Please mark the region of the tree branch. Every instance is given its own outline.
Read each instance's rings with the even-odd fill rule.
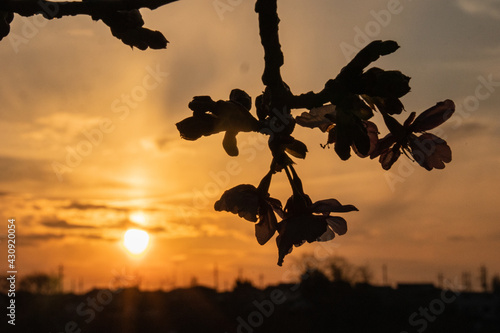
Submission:
[[[284,59],[279,40],[278,28],[279,20],[277,12],[277,0],[257,0],[255,10],[259,16],[259,29],[261,40],[264,50],[265,68],[262,77],[263,83],[269,88],[273,106],[280,109],[285,104],[285,100],[289,92],[281,77],[280,68],[284,64]]]
[[[2,0],[0,3],[0,11],[17,13],[22,16],[30,16],[40,14],[49,19],[56,18],[61,18],[64,16],[87,15],[93,15],[107,11],[130,10],[144,8],[148,8],[152,10],[178,0],[123,0],[119,1],[115,0],[105,0],[78,2],[73,2],[69,1],[63,2],[58,2],[42,0],[35,1],[33,0]]]

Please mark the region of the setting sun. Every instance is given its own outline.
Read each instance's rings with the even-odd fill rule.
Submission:
[[[149,234],[145,231],[137,229],[128,229],[124,235],[124,239],[123,243],[125,247],[130,253],[135,254],[140,254],[145,251],[148,245],[149,241]]]

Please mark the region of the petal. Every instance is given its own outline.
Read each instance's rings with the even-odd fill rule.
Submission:
[[[338,156],[343,160],[348,160],[351,155],[350,150],[351,152],[351,146],[353,142],[353,138],[351,129],[346,126],[340,124],[335,127],[335,140],[334,149]]]
[[[259,184],[258,189],[259,193],[264,196],[268,194],[270,185],[273,173],[272,171],[269,171],[262,179]]]
[[[388,149],[381,154],[379,160],[384,170],[389,170],[392,166],[397,160],[401,154],[401,153],[398,146],[396,146],[392,147],[394,148]]]
[[[408,127],[412,124],[415,119],[416,115],[416,112],[411,112],[410,114],[403,124],[403,126],[407,128]]]
[[[326,219],[326,221],[328,225],[333,231],[339,235],[344,235],[347,231],[347,224],[346,220],[341,217],[335,216],[331,216]]]
[[[333,212],[343,212],[358,211],[358,210],[355,206],[351,205],[342,205],[338,200],[334,199],[327,199],[325,200],[321,200],[314,203],[311,207],[311,212],[316,213],[321,213],[323,214]]]
[[[407,136],[408,130],[402,125],[394,118],[391,116],[387,114],[383,113],[383,118],[385,123],[391,134],[395,136],[397,141],[399,141],[406,136]]]
[[[276,240],[279,252],[279,256],[278,265],[282,265],[284,256],[291,252],[292,246],[300,246],[306,241],[311,243],[320,239],[323,234],[327,231],[327,226],[326,217],[320,216],[315,216],[308,214],[296,216],[283,220],[278,227],[279,235]]]
[[[332,240],[335,238],[335,234],[332,229],[328,227],[326,231],[322,234],[318,240],[320,242],[324,242]]]
[[[266,200],[276,214],[278,214],[279,217],[283,219],[284,218],[284,214],[282,206],[282,204],[280,201],[280,200],[270,197],[269,196]]]
[[[334,121],[336,116],[336,109],[335,105],[330,104],[325,106],[317,107],[312,109],[308,112],[304,112],[299,116],[295,118],[297,123],[301,126],[309,128],[314,128],[318,127],[321,131],[326,132],[331,125]],[[328,117],[325,116],[328,115]]]
[[[369,155],[371,155],[373,151],[375,151],[376,148],[379,140],[378,137],[379,132],[377,127],[374,123],[369,121],[365,121],[364,123],[366,127],[367,133],[370,140],[370,148],[368,154]]]
[[[214,205],[215,211],[227,211],[240,216],[251,222],[257,222],[257,218],[261,198],[256,189],[253,185],[242,184],[224,192],[220,199]]]
[[[372,159],[376,158],[376,157],[380,156],[381,153],[387,150],[393,145],[396,143],[396,137],[391,133],[389,133],[383,138],[379,140],[378,141],[376,146],[374,150],[371,152],[370,157]]]
[[[451,117],[455,110],[455,105],[453,101],[449,100],[444,101],[439,103],[420,114],[415,120],[411,126],[412,132],[423,132],[435,128],[443,123]]]
[[[391,115],[397,114],[401,114],[404,109],[404,106],[401,101],[397,98],[392,98],[388,97],[390,98],[374,98],[373,102],[374,102],[377,108],[382,112],[383,112],[387,113]]]
[[[451,149],[444,140],[430,133],[426,133],[410,142],[410,146],[412,150],[412,155],[421,166],[430,171],[434,168],[438,169],[442,169],[445,167],[445,163],[451,162],[452,158],[452,154]]]
[[[276,239],[276,241],[278,249],[279,256],[277,265],[282,266],[284,259],[284,258],[286,255],[291,253],[293,249],[293,245],[291,246],[286,245],[284,239],[283,241],[283,236],[279,235],[278,235]]]
[[[260,245],[263,245],[269,241],[273,236],[277,229],[277,220],[275,215],[271,207],[266,204],[264,204],[259,212],[259,222],[255,226],[255,235]]]
[[[354,128],[357,129],[353,133],[353,138],[354,142],[352,146],[353,150],[358,156],[363,158],[368,156],[371,148],[371,141],[366,129],[363,124],[363,127],[358,127]]]
[[[322,242],[331,240],[335,238],[335,234],[342,235],[344,235],[347,231],[347,224],[345,220],[343,218],[339,217],[327,217],[326,221],[328,225],[327,230],[321,236],[321,237],[317,240]]]

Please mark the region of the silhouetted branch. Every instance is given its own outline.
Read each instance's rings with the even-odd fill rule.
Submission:
[[[259,29],[261,40],[265,54],[265,68],[262,77],[263,83],[269,88],[273,106],[280,109],[285,99],[289,92],[281,77],[280,68],[284,64],[284,59],[279,40],[278,25],[280,21],[277,12],[277,0],[257,0],[255,10],[259,15]]]
[[[14,17],[14,13],[23,16],[30,16],[38,14],[43,15],[46,19],[61,18],[64,16],[87,15],[91,16],[93,20],[101,20],[110,27],[113,36],[121,40],[124,44],[144,50],[148,48],[157,49],[161,49],[166,48],[168,42],[161,32],[148,29],[143,27],[144,23],[139,8],[148,8],[153,10],[159,7],[178,0],[84,0],[81,2],[59,2],[40,0],[3,0],[0,4],[0,40],[9,34],[10,30],[10,24]]]
[[[119,1],[115,0],[105,0],[77,2],[76,1],[58,2],[42,0],[37,1],[29,0],[2,0],[0,3],[0,11],[13,12],[23,16],[30,16],[38,14],[43,14],[47,19],[60,18],[64,16],[87,15],[95,15],[107,11],[130,10],[144,8],[148,8],[152,10],[178,0],[123,0]]]
[[[321,106],[330,101],[330,97],[331,93],[330,89],[326,88],[321,91],[322,92],[316,93],[312,92],[312,91],[304,94],[298,95],[293,95],[288,97],[287,102],[288,106],[292,109],[297,109],[304,108],[309,109]]]

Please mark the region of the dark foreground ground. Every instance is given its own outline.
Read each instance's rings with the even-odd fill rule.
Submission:
[[[87,332],[98,333],[137,333],[142,332],[191,333],[258,333],[262,332],[279,333],[365,332],[370,333],[384,332],[407,333],[419,332],[458,333],[500,333],[500,293],[462,293],[435,288],[431,285],[400,285],[397,289],[364,285],[351,286],[344,283],[310,280],[299,285],[280,285],[263,290],[257,289],[248,284],[239,284],[233,292],[218,293],[212,289],[201,287],[174,290],[169,292],[142,292],[135,288],[119,290],[95,290],[84,295],[65,294],[55,295],[35,295],[27,293],[16,293],[15,301],[16,307],[15,328],[7,323],[8,317],[4,315],[0,324],[0,332],[75,333]],[[0,294],[0,304],[4,314],[10,298],[4,294]]]

